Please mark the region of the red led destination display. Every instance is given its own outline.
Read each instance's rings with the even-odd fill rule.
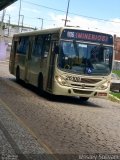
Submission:
[[[66,29],[64,30],[63,31],[61,37],[63,39],[79,40],[86,41],[94,42],[98,42],[100,43],[112,45],[113,43],[113,36],[108,34],[105,34],[97,32],[88,31],[80,30]]]

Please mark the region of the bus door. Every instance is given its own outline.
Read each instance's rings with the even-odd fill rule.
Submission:
[[[50,47],[51,49],[50,43],[51,45],[51,34],[46,34],[48,35],[44,35],[43,38],[42,50],[41,54],[40,67],[41,72],[43,75],[43,88],[46,89],[47,87],[47,79],[48,75],[49,63],[49,55],[51,54],[51,50]]]
[[[51,52],[49,60],[49,64],[48,75],[47,86],[47,90],[51,92],[52,92],[52,81],[54,74],[55,60],[55,56],[54,49],[56,45],[56,42],[52,42],[51,48]]]
[[[48,75],[47,86],[47,90],[51,92],[52,92],[52,83],[53,79],[52,81],[54,75],[55,63],[55,59],[56,53],[55,55],[55,50],[58,45],[58,38],[59,40],[58,34],[53,34],[51,38],[51,49],[50,54],[51,52],[49,59],[49,64]]]

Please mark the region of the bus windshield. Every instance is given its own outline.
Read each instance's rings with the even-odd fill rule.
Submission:
[[[110,74],[112,67],[113,52],[113,48],[102,44],[90,44],[82,43],[78,41],[77,42],[73,40],[74,41],[69,41],[61,40],[60,45],[60,50],[58,58],[58,67],[63,70],[68,72],[79,73],[77,74],[102,75],[106,75]]]

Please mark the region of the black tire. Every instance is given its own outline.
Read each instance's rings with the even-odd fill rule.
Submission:
[[[18,82],[20,82],[20,71],[18,67],[17,66],[16,73],[16,82],[20,83]]]
[[[42,74],[40,74],[38,80],[38,92],[39,94],[43,94],[43,78]]]
[[[82,102],[86,102],[89,98],[90,97],[80,97],[80,101]]]

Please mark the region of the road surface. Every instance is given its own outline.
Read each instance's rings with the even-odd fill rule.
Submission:
[[[14,76],[10,75],[8,69],[8,64],[0,62],[0,97],[1,101],[5,104],[24,125],[29,130],[27,131],[34,134],[38,143],[43,146],[58,159],[62,156],[69,155],[69,156],[76,155],[78,159],[90,159],[90,157],[84,157],[88,155],[91,156],[99,154],[99,158],[103,159],[107,158],[105,156],[114,154],[114,158],[115,159],[120,159],[119,155],[120,151],[120,103],[113,102],[109,100],[99,99],[91,99],[87,102],[81,104],[78,98],[73,98],[58,96],[52,98],[47,94],[43,96],[38,94],[36,88],[29,85],[29,86],[23,83],[17,84]],[[31,147],[33,145],[28,143]],[[91,157],[94,159],[96,157]],[[6,132],[10,132],[9,130]],[[109,157],[112,159],[113,157]]]

